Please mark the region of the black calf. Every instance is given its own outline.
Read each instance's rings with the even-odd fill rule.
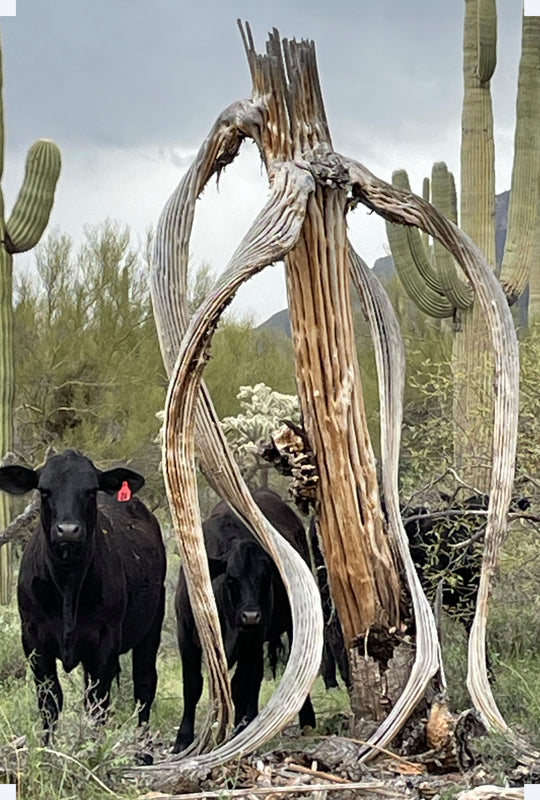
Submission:
[[[290,641],[292,637],[292,623],[289,602],[283,583],[273,562],[247,529],[224,503],[219,503],[203,526],[205,542],[227,659],[230,668],[236,665],[231,687],[237,730],[245,727],[258,714],[258,699],[264,671],[264,644],[268,643],[270,665],[275,669],[281,635],[286,632]],[[183,670],[184,712],[173,750],[179,752],[189,746],[194,738],[195,711],[202,691],[201,653],[184,574],[181,570],[176,595],[177,630]],[[253,497],[263,512],[276,528],[306,558],[305,536],[301,522],[276,493],[260,489]],[[315,725],[315,716],[308,696],[299,714],[301,727]]]

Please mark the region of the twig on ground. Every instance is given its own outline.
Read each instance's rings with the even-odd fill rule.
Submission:
[[[39,751],[53,755],[61,759],[64,759],[73,763],[79,767],[107,793],[112,796],[117,798],[120,796],[108,787],[89,769],[83,764],[75,758],[65,753],[46,747],[42,748],[39,748]]]
[[[286,795],[296,792],[302,793],[322,791],[347,790],[361,790],[377,793],[387,797],[395,798],[395,789],[390,789],[382,781],[375,782],[353,782],[346,784],[313,784],[282,786],[256,787],[237,789],[221,789],[203,791],[196,793],[186,793],[174,795],[153,792],[149,794],[140,796],[138,800],[215,800],[224,800],[252,795],[257,798],[272,794],[279,795]]]
[[[315,776],[329,781],[345,785],[352,783],[348,779],[325,772],[306,767],[293,763],[287,763],[285,768],[289,771]]]

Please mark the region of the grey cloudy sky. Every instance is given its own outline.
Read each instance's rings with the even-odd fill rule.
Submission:
[[[4,187],[8,204],[13,201],[23,175],[25,151],[37,137],[54,138],[63,152],[63,168],[51,222],[80,241],[84,224],[95,224],[109,217],[130,225],[136,241],[155,221],[219,112],[231,102],[250,95],[250,77],[236,24],[237,17],[250,22],[258,49],[263,50],[268,30],[277,26],[282,36],[315,39],[327,112],[336,149],[358,159],[385,180],[395,168],[406,167],[417,191],[434,161],[445,160],[457,176],[459,169],[459,141],[461,102],[461,46],[464,0],[237,0],[17,0],[17,17],[3,19],[4,93],[7,150]],[[218,189],[209,186],[202,199],[193,238],[193,261],[208,259],[215,270],[221,270],[265,198],[266,182],[253,147],[246,149],[227,170]],[[521,19],[521,0],[499,0],[499,63],[493,82],[499,191],[509,188]],[[237,307],[262,319],[286,305],[281,267],[273,267],[242,290]],[[350,221],[352,239],[369,264],[384,253],[384,226],[361,208]]]

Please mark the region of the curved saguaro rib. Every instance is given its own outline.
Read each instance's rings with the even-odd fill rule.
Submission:
[[[173,369],[189,319],[186,302],[187,292],[187,270],[189,258],[189,245],[193,224],[196,201],[213,174],[217,174],[236,157],[244,136],[237,121],[248,121],[251,113],[256,116],[253,106],[248,101],[233,104],[221,113],[199,150],[196,158],[169,199],[161,215],[155,237],[151,278],[152,303],[164,364],[169,376]],[[211,663],[217,674],[212,681],[212,690],[222,699],[217,704],[220,716],[215,741],[224,737],[228,726],[232,723],[232,703],[225,659],[221,643],[218,619],[207,569],[204,547],[200,535],[196,534],[192,549],[192,565],[198,564],[207,598],[208,618],[204,621],[209,635],[217,635],[217,652],[213,652]],[[209,436],[214,439],[209,446],[201,449],[201,466],[203,470],[210,453],[220,450],[225,453],[227,447],[211,402],[203,385],[201,389],[201,401],[197,406],[195,423],[197,431],[197,441],[204,443]],[[211,721],[209,716],[204,727],[204,733],[196,746],[202,749],[209,744],[209,732]],[[207,476],[212,484],[211,472],[219,472],[219,463],[207,463]],[[189,567],[186,573],[187,585],[191,585]],[[194,604],[194,612],[197,620],[197,598]],[[200,526],[200,519],[196,518],[192,524]],[[224,676],[218,680],[217,672]]]
[[[495,402],[493,463],[484,552],[475,618],[469,642],[469,666],[467,683],[473,703],[491,727],[509,730],[495,703],[487,677],[485,658],[485,628],[493,574],[500,561],[500,552],[506,536],[506,518],[512,490],[517,436],[519,369],[519,353],[517,339],[508,306],[500,285],[481,252],[465,234],[425,201],[411,193],[405,193],[377,178],[362,165],[349,159],[344,159],[349,165],[355,198],[390,221],[417,226],[440,241],[450,250],[470,281],[489,326],[495,358]]]
[[[220,636],[217,618],[207,613],[206,606],[211,589],[198,516],[194,456],[193,413],[207,348],[222,311],[243,281],[262,268],[282,257],[294,245],[302,224],[308,195],[313,189],[313,181],[309,173],[295,165],[287,164],[276,168],[271,175],[272,190],[271,197],[237,250],[219,283],[194,316],[183,341],[181,351],[171,379],[167,403],[165,448],[166,452],[165,466],[169,496],[201,640],[209,668],[212,698],[227,698],[223,684],[223,657],[219,647]],[[206,755],[184,762],[189,770],[199,767],[210,768],[243,752],[248,752],[279,731],[299,710],[318,670],[322,648],[322,617],[316,585],[304,561],[273,529],[255,505],[234,463],[221,448],[221,440],[206,436],[205,446],[213,449],[205,454],[209,460],[220,463],[221,471],[220,481],[224,496],[275,560],[289,594],[295,635],[290,657],[282,682],[270,702],[259,716],[231,742]],[[218,719],[218,724],[225,727],[225,719]],[[202,736],[208,738],[208,729]]]
[[[261,111],[250,100],[235,102],[220,114],[207,137],[201,146],[194,161],[167,202],[159,220],[154,247],[151,280],[152,298],[164,364],[169,374],[174,366],[182,338],[190,320],[186,304],[187,290],[187,269],[189,258],[189,245],[193,224],[196,201],[213,175],[218,175],[237,155],[242,142],[247,135],[253,136],[260,121]]]
[[[422,588],[409,549],[408,538],[403,526],[399,503],[398,475],[405,371],[405,357],[399,324],[387,295],[374,274],[350,246],[350,264],[352,280],[359,294],[370,324],[377,366],[380,400],[382,480],[388,523],[388,530],[393,544],[398,551],[402,561],[411,593],[417,632],[416,639],[416,658],[409,679],[399,699],[388,716],[360,753],[360,758],[364,761],[374,754],[374,746],[382,747],[392,739],[406,721],[411,711],[421,699],[430,680],[440,667],[440,653],[436,628],[433,614]]]

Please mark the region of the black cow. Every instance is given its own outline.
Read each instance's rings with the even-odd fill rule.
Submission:
[[[62,708],[63,697],[56,666],[57,657],[68,673],[81,662],[85,671],[87,707],[97,719],[105,719],[112,679],[119,674],[119,654],[132,650],[134,700],[140,704],[139,723],[147,722],[155,694],[157,679],[155,663],[164,611],[165,554],[158,521],[136,497],[121,503],[117,497],[97,496],[100,491],[112,496],[121,490],[126,498],[143,486],[144,477],[124,467],[101,471],[86,457],[71,449],[50,458],[42,468],[35,470],[16,465],[0,468],[0,489],[13,494],[22,494],[37,488],[41,495],[40,524],[25,549],[19,570],[18,595],[24,653],[31,661],[47,741]]]
[[[337,675],[338,671],[346,686],[350,688],[350,671],[347,651],[341,625],[331,594],[327,569],[322,552],[315,517],[310,519],[309,533],[314,569],[321,598],[324,624],[324,644],[320,672],[327,690],[338,687]]]
[[[291,642],[292,622],[287,593],[273,561],[224,502],[218,504],[203,525],[204,538],[228,664],[230,668],[237,664],[231,684],[236,730],[242,729],[257,715],[259,695],[264,669],[264,645],[267,641],[270,665],[275,670],[281,635],[286,632]],[[194,740],[195,711],[202,692],[201,651],[189,598],[184,574],[181,569],[176,595],[177,633],[183,668],[184,713],[173,750],[180,753]],[[307,562],[308,554],[304,529],[300,520],[274,491],[259,490],[254,493],[255,502],[273,525]],[[309,696],[299,713],[300,726],[315,726],[315,716]]]
[[[406,509],[403,515],[404,527],[409,540],[410,551],[426,595],[430,601],[434,601],[438,583],[442,581],[442,604],[451,617],[459,620],[470,635],[475,613],[480,576],[487,518],[485,514],[474,515],[474,511],[487,512],[489,498],[488,494],[475,494],[458,501],[455,497],[440,493],[444,504],[432,514],[426,506]],[[526,497],[512,498],[509,511],[525,510],[531,505]]]

